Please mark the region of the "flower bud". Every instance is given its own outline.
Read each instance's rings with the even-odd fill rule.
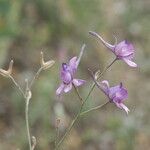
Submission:
[[[32,150],[34,150],[35,147],[37,142],[36,143],[36,139],[33,135],[32,137]]]
[[[11,73],[12,74],[13,60],[11,60],[9,64],[9,66],[8,70],[0,69],[0,74],[5,77],[10,77]]]
[[[94,76],[96,81],[98,79],[101,73],[99,69],[98,72],[97,70]]]
[[[41,67],[44,71],[45,70],[51,67],[51,65],[52,67],[55,62],[54,60],[50,60],[46,62],[44,60],[43,52],[41,52],[41,61],[40,59],[41,63],[40,61],[41,65]]]

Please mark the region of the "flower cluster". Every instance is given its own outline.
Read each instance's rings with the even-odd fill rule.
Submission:
[[[68,64],[66,63],[62,63],[60,74],[62,82],[59,87],[56,91],[56,95],[60,95],[64,92],[66,93],[70,91],[72,89],[72,85],[73,86],[77,87],[82,85],[86,82],[85,80],[77,79],[75,78],[75,74],[77,70],[78,66],[84,51],[85,45],[84,45],[81,50],[79,57],[74,57],[71,59],[70,60]],[[110,88],[109,84],[107,80],[102,81],[98,81],[98,78],[95,77],[92,72],[92,76],[96,86],[108,97],[109,102],[113,102],[118,108],[123,109],[128,115],[129,110],[123,103],[126,98],[127,100],[128,94],[128,93],[126,89],[123,86],[122,82],[118,85],[111,87]],[[110,44],[104,40],[101,36],[94,32],[91,31],[88,33],[98,38],[110,51],[114,53],[116,58],[115,60],[122,60],[127,63],[130,67],[137,67],[137,64],[133,62],[134,54],[134,48],[132,44],[126,40],[123,41],[117,44],[117,40],[116,38],[116,43],[113,45]]]

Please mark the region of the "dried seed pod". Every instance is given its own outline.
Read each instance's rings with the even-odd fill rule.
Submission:
[[[52,67],[55,62],[54,60],[50,60],[46,62],[44,60],[43,52],[41,52],[41,60],[40,58],[41,67],[44,71],[45,70],[51,67]]]
[[[0,69],[0,74],[5,77],[9,78],[12,73],[13,63],[14,63],[12,59],[9,64],[9,66],[8,70]]]

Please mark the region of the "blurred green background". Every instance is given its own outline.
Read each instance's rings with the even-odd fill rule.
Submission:
[[[39,67],[39,63],[40,51],[43,50],[46,60],[53,59],[56,61],[55,65],[50,69],[41,74],[33,89],[33,97],[30,102],[29,113],[31,134],[37,138],[37,143],[36,150],[40,150],[53,149],[55,133],[55,118],[61,118],[60,131],[60,135],[62,135],[69,123],[74,117],[78,110],[80,103],[73,90],[68,94],[62,96],[60,100],[55,95],[55,91],[60,83],[59,74],[59,69],[62,62],[66,62],[73,56],[78,55],[81,47],[84,42],[87,46],[78,70],[77,77],[88,80],[85,86],[80,87],[79,91],[84,98],[89,89],[92,82],[87,69],[88,68],[95,70],[99,68],[102,70],[114,57],[105,47],[94,38],[87,34],[89,30],[95,31],[102,35],[107,40],[114,43],[113,35],[116,35],[119,41],[127,39],[134,44],[136,51],[136,55],[135,60],[138,65],[138,69],[132,69],[124,63],[120,61],[114,64],[110,70],[106,73],[104,78],[110,81],[110,85],[118,84],[121,80],[129,91],[129,97],[126,104],[131,111],[128,116],[112,104],[110,104],[103,109],[92,113],[80,119],[74,127],[72,131],[62,146],[61,150],[139,150],[143,149],[148,150],[150,147],[150,102],[149,98],[150,90],[150,19],[150,0],[0,0],[0,67],[6,69],[11,59],[14,60],[13,76],[24,88],[24,78],[32,79]],[[28,149],[24,115],[25,102],[21,95],[8,79],[0,76],[0,150],[24,150]],[[96,88],[90,97],[84,110],[103,103],[108,99]]]

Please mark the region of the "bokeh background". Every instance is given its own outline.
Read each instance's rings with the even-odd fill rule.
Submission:
[[[136,69],[132,69],[123,62],[119,61],[113,65],[111,69],[105,74],[104,78],[108,80],[112,86],[122,81],[129,92],[129,97],[125,104],[130,108],[130,112],[128,116],[112,104],[110,104],[101,110],[89,114],[79,120],[60,149],[63,150],[133,150],[150,149],[150,89],[150,18],[150,0],[53,0],[0,0],[0,67],[7,69],[10,60],[14,59],[13,75],[22,87],[25,87],[24,78],[31,80],[39,67],[40,50],[44,52],[46,60],[53,59],[56,61],[55,65],[50,69],[42,73],[33,88],[33,96],[30,103],[29,112],[30,126],[31,134],[37,138],[37,143],[36,150],[40,150],[53,149],[55,133],[55,118],[61,118],[60,129],[60,136],[62,136],[66,128],[74,117],[78,110],[80,103],[73,90],[69,94],[65,94],[59,99],[55,95],[55,91],[60,83],[59,74],[59,69],[62,62],[66,62],[73,56],[78,55],[82,44],[86,43],[87,46],[78,70],[77,77],[88,80],[85,86],[80,87],[79,91],[84,98],[89,90],[92,81],[86,68],[90,68],[94,71],[100,68],[101,70],[115,57],[105,47],[94,38],[89,35],[88,31],[92,30],[97,32],[102,35],[105,39],[113,43],[114,41],[113,34],[117,37],[119,41],[126,39],[133,42],[136,50],[136,55],[135,60],[139,67]],[[9,79],[0,76],[0,150],[24,150],[28,148],[25,124],[25,117],[24,112],[25,102],[21,95],[14,86]],[[95,89],[84,108],[85,110],[92,107],[106,102],[106,97],[97,89]]]

